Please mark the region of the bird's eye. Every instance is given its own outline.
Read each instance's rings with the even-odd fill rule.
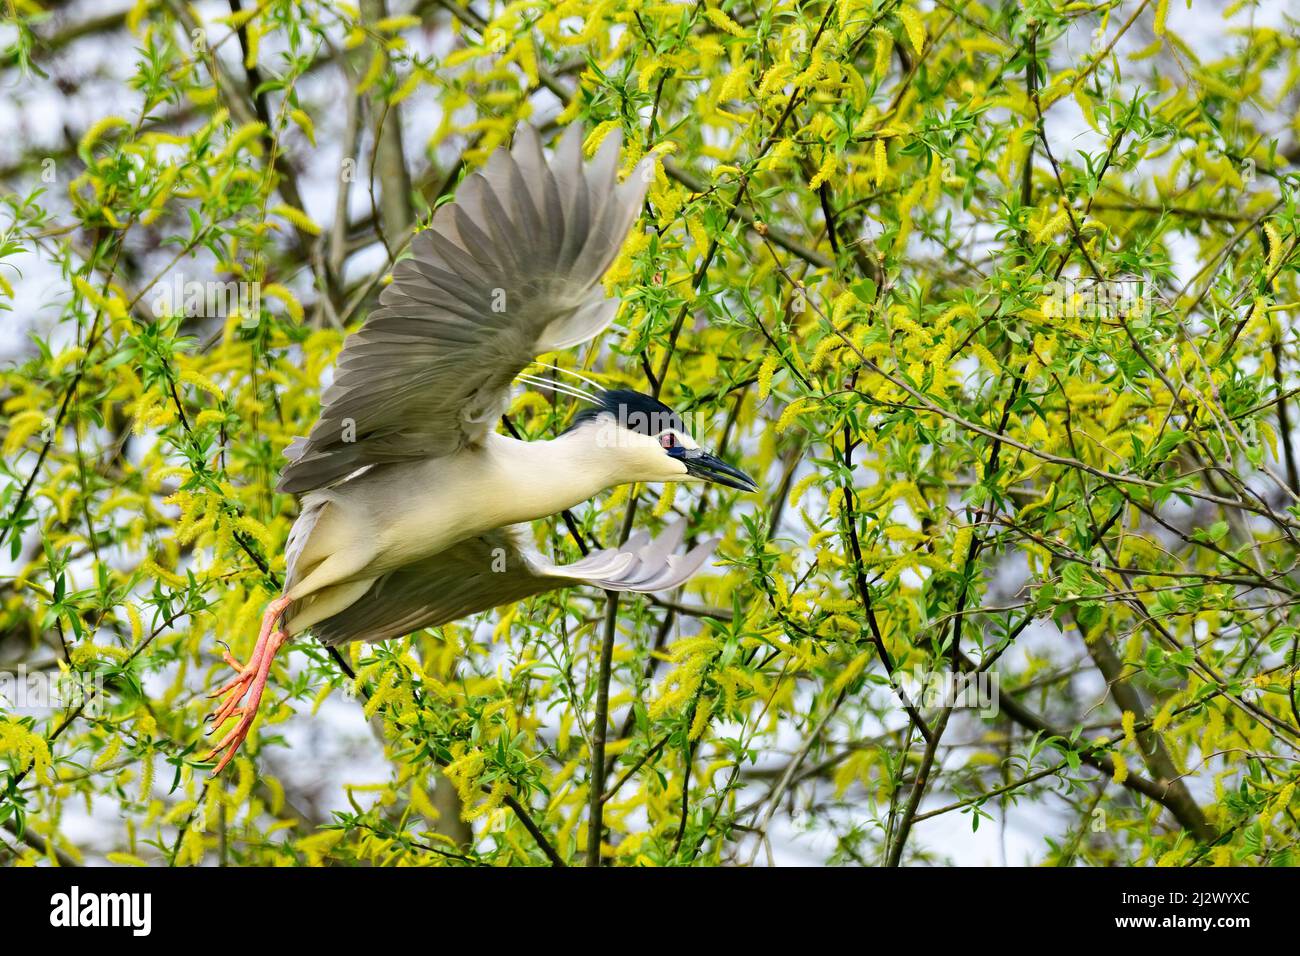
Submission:
[[[677,438],[670,432],[665,432],[660,437],[660,442],[663,448],[670,449],[677,446]]]

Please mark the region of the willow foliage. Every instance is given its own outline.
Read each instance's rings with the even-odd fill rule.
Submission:
[[[9,855],[26,862],[455,865],[584,862],[593,807],[600,807],[605,862],[635,865],[996,859],[997,825],[1021,834],[1011,860],[1059,863],[1288,864],[1297,835],[1297,538],[1296,166],[1298,37],[1290,19],[1252,4],[900,2],[896,0],[407,2],[280,0],[218,8],[142,0],[123,17],[87,25],[22,1],[4,29],[6,92],[17,112],[65,95],[74,143],[13,143],[0,202],[0,303],[20,345],[2,373],[0,664],[88,682],[92,699],[56,710],[0,710],[0,809]],[[335,659],[307,638],[281,656],[248,747],[221,779],[201,762],[207,693],[226,679],[222,643],[242,659],[278,583],[296,500],[272,491],[286,444],[312,424],[333,358],[434,206],[523,123],[586,126],[588,151],[621,128],[626,169],[653,153],[657,169],[643,216],[606,281],[625,301],[613,330],[587,348],[547,358],[607,383],[655,391],[762,483],[758,497],[698,486],[621,489],[537,529],[539,544],[559,560],[680,513],[698,536],[722,534],[719,560],[680,594],[651,599],[560,591]],[[540,391],[518,396],[508,424],[529,438],[555,435],[576,407]],[[593,780],[596,714],[608,686],[605,772]]]

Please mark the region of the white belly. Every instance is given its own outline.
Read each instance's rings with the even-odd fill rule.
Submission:
[[[330,488],[307,494],[302,498],[302,515],[290,536],[288,594],[293,601],[288,628],[295,634],[359,601],[383,574],[432,556],[463,540],[508,525],[532,521],[573,506],[618,483],[608,454],[575,431],[550,441],[523,442],[491,433],[480,447],[436,459],[374,467]]]
[[[330,502],[303,552],[313,566],[338,551],[349,551],[355,560],[336,562],[338,575],[328,583],[368,579],[442,551],[454,543],[503,526],[550,516],[589,498],[609,485],[607,476],[566,454],[565,440],[526,443],[491,434],[484,447],[426,461],[378,466],[334,488],[304,496],[304,509],[318,499]]]

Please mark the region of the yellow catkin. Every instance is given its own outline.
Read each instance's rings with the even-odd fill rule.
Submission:
[[[959,571],[964,567],[974,531],[968,526],[963,526],[955,533],[954,538],[949,568],[954,571]]]
[[[661,495],[652,512],[653,517],[663,517],[671,511],[676,493],[678,482],[664,482],[662,494]]]
[[[834,175],[838,166],[838,156],[834,151],[827,149],[820,167],[809,182],[809,189],[814,190],[819,188]]]
[[[905,28],[909,41],[917,54],[922,53],[926,39],[926,29],[922,17],[915,10],[905,7],[899,11],[899,16]]]
[[[110,115],[97,121],[85,132],[78,144],[78,150],[83,154],[87,153],[111,130],[121,128],[129,128],[131,124],[122,117]]]
[[[101,750],[93,762],[92,767],[97,770],[102,769],[112,762],[120,751],[122,744],[122,739],[116,736],[111,738]]]
[[[1165,34],[1169,5],[1169,0],[1159,0],[1154,16],[1153,28],[1154,36],[1161,37]]]
[[[879,27],[872,31],[875,38],[873,69],[873,77],[878,81],[884,77],[888,71],[893,47],[893,38],[887,30]]]
[[[1135,730],[1135,714],[1131,711],[1124,711],[1122,715],[1121,724],[1125,741],[1130,744],[1136,745]]]
[[[245,69],[250,70],[254,69],[258,62],[259,43],[261,34],[260,28],[256,25],[250,25],[245,31],[247,50],[244,62]]]
[[[721,10],[709,8],[705,10],[705,15],[712,24],[719,29],[734,36],[741,37],[745,35],[743,28],[734,20]]]
[[[758,396],[760,401],[766,400],[771,392],[772,380],[779,363],[779,357],[774,354],[769,354],[764,359],[761,365],[757,376]]]
[[[321,227],[304,212],[284,203],[278,204],[269,211],[272,215],[277,215],[286,220],[304,232],[314,236],[321,234]]]
[[[794,421],[807,403],[805,399],[797,399],[787,405],[775,425],[774,430],[778,434],[784,432]]]
[[[148,800],[151,795],[154,777],[154,754],[151,749],[143,758],[140,765],[141,771],[138,786],[138,800],[143,803]]]
[[[815,472],[811,472],[799,480],[792,488],[789,497],[789,502],[792,507],[797,507],[802,497],[817,481],[821,477],[819,473]]]
[[[304,318],[304,310],[295,295],[285,287],[277,283],[268,283],[262,287],[262,295],[279,301],[284,307],[289,316],[295,321],[301,323]]]
[[[1113,782],[1121,785],[1127,780],[1129,771],[1124,756],[1118,753],[1113,753],[1111,757],[1114,769],[1113,776]]]
[[[143,637],[143,623],[139,613],[135,606],[131,604],[126,604],[125,608],[130,625],[132,641],[133,645],[137,645]]]
[[[618,120],[608,120],[596,126],[588,135],[584,141],[583,146],[584,154],[590,156],[595,153],[603,142],[615,129],[619,128],[622,123]]]
[[[1033,234],[1033,242],[1042,243],[1068,226],[1070,221],[1069,212],[1061,210],[1054,215],[1045,220]]]

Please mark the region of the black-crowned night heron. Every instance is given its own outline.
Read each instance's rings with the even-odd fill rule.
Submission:
[[[558,513],[621,483],[704,480],[753,491],[752,479],[699,448],[677,414],[653,397],[630,391],[563,389],[594,401],[561,436],[549,441],[518,441],[493,430],[509,403],[511,385],[538,356],[590,340],[613,320],[619,301],[605,297],[601,282],[640,210],[649,179],[645,161],[621,185],[616,182],[621,136],[608,137],[589,166],[582,163],[582,132],[576,125],[567,130],[548,166],[535,130],[521,127],[512,151],[498,150],[412,240],[412,256],[398,263],[377,309],[346,343],[310,436],[292,442],[277,490],[301,495],[301,511],[287,539],[285,590],[266,609],[254,652],[246,665],[224,655],[238,674],[215,693],[225,698],[211,718],[214,730],[233,716],[240,719],[207,757],[224,752],[214,774],[226,766],[250,730],[276,652],[287,640],[309,630],[328,645],[395,638],[555,588],[586,584],[612,591],[652,591],[678,587],[708,559],[716,539],[675,556],[685,530],[681,520],[652,541],[644,533],[568,565],[549,564],[531,545],[526,523]]]

